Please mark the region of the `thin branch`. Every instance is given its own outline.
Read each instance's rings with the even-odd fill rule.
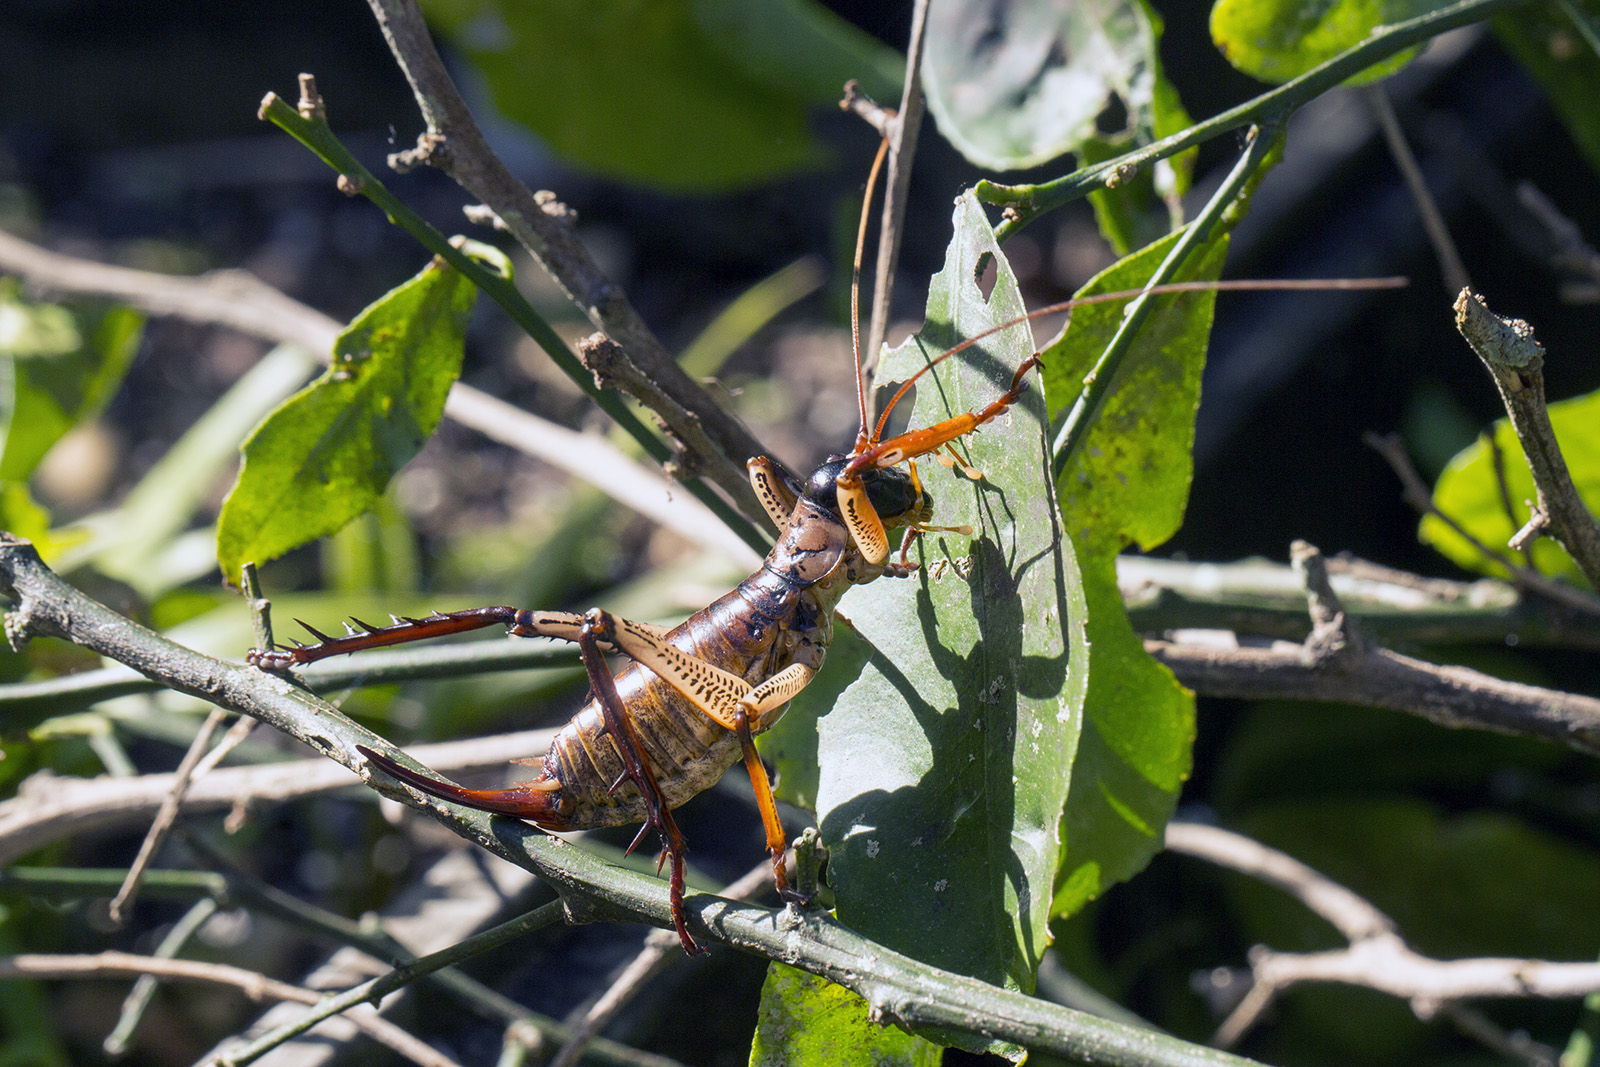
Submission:
[[[1166,848],[1221,865],[1290,893],[1311,910],[1325,919],[1350,941],[1396,931],[1392,920],[1363,898],[1293,857],[1239,834],[1207,824],[1172,819],[1165,829]]]
[[[390,161],[403,167],[424,163],[439,168],[496,214],[508,231],[544,268],[597,327],[620,345],[650,387],[634,393],[635,397],[661,417],[700,469],[752,515],[765,515],[746,480],[743,461],[764,452],[758,442],[685,373],[636,312],[621,289],[603,274],[575,235],[566,210],[550,193],[536,195],[515,177],[491,149],[441,61],[415,0],[368,0],[381,30],[410,84],[427,127],[415,149]]]
[[[153,975],[144,975],[137,979],[124,1001],[117,1025],[101,1044],[108,1057],[118,1058],[125,1056],[130,1049],[133,1036],[160,983]],[[218,902],[212,897],[204,897],[194,903],[180,920],[172,926],[155,951],[156,958],[169,959],[177,957],[190,940],[218,909]]]
[[[790,908],[778,910],[695,892],[687,900],[687,915],[696,935],[791,964],[845,986],[866,999],[876,1018],[913,1028],[956,1029],[1050,1053],[1117,1067],[1178,1067],[1182,1065],[1245,1065],[1251,1061],[1164,1036],[1092,1017],[920,963],[850,931],[821,911]],[[60,636],[131,665],[175,689],[252,716],[302,740],[351,769],[366,769],[354,747],[361,744],[409,764],[412,759],[316,698],[262,672],[225,663],[170,643],[77,592],[46,568],[30,544],[0,534],[0,591],[20,605],[7,618],[7,633],[15,644],[36,633]],[[673,919],[663,880],[621,869],[520,822],[417,796],[385,778],[375,786],[385,794],[428,813],[442,825],[542,877],[561,894],[570,920],[625,919],[667,928]]]
[[[42,292],[108,298],[148,312],[205,325],[222,326],[269,341],[300,345],[326,364],[343,324],[289,297],[245,271],[217,271],[197,277],[180,277],[98,263],[50,251],[0,230],[0,269],[16,273]],[[594,485],[620,503],[693,542],[720,552],[751,553],[742,541],[735,550],[727,527],[705,506],[683,492],[675,493],[668,481],[597,435],[576,433],[460,382],[453,385],[445,403],[446,417]]]
[[[297,1020],[279,1027],[239,1048],[214,1056],[211,1062],[220,1067],[243,1067],[293,1038],[308,1032],[320,1022],[368,1002],[375,1005],[385,996],[420,978],[503,945],[512,940],[562,921],[561,902],[553,902],[441,950],[399,965],[384,974],[339,993],[323,996]]]
[[[1600,590],[1600,524],[1578,494],[1549,419],[1542,370],[1544,352],[1526,321],[1501,318],[1490,311],[1482,297],[1463,288],[1455,303],[1457,327],[1491,373],[1529,465],[1537,493],[1536,508],[1547,515],[1551,534],[1564,546],[1592,586]]]
[[[1530,0],[1464,0],[1417,17],[1377,28],[1358,44],[1280,86],[1180,132],[1124,154],[1079,169],[1060,178],[1036,185],[1008,186],[981,180],[975,190],[982,201],[1009,209],[1008,216],[997,229],[997,237],[1002,241],[1048,210],[1087,194],[1090,190],[1123,180],[1139,167],[1169,157],[1208,140],[1257,123],[1283,121],[1298,108],[1379,61],[1447,31],[1483,20],[1502,10],[1518,7]]]
[[[226,714],[219,708],[210,711],[172,776],[172,785],[161,803],[121,888],[110,903],[109,914],[111,921],[119,925],[125,921],[127,911],[137,894],[141,878],[171,830],[198,766],[207,753],[212,736]]]
[[[1124,306],[1122,322],[1091,370],[1084,376],[1082,389],[1063,420],[1052,447],[1055,476],[1060,477],[1097,418],[1101,407],[1116,383],[1121,364],[1147,318],[1156,309],[1153,295],[1146,291]],[[1204,243],[1277,144],[1282,132],[1280,127],[1270,124],[1252,128],[1246,147],[1224,180],[1191,223],[1187,225],[1145,284],[1146,290],[1175,280],[1191,253]]]
[[[926,23],[928,0],[915,0],[907,54],[906,73],[900,106],[888,132],[889,149],[875,271],[872,308],[866,349],[862,355],[868,372],[875,366],[885,341],[900,250],[910,178],[925,107],[920,75]]]
[[[1313,627],[1303,646],[1277,642],[1265,647],[1240,647],[1232,634],[1215,635],[1223,639],[1185,644],[1147,638],[1145,649],[1175,672],[1182,683],[1206,695],[1266,699],[1291,699],[1349,703],[1403,711],[1451,728],[1469,727],[1557,741],[1590,754],[1600,754],[1600,699],[1511,682],[1462,667],[1436,665],[1374,646],[1360,637],[1330,583],[1320,553],[1304,542],[1296,542],[1292,555],[1305,583]]]
[[[1362,439],[1386,460],[1402,483],[1403,497],[1420,515],[1433,515],[1484,555],[1505,568],[1511,581],[1521,587],[1570,608],[1589,614],[1600,614],[1600,597],[1547,577],[1536,571],[1518,564],[1504,554],[1484,544],[1452,517],[1441,511],[1433,504],[1431,492],[1415,470],[1398,435],[1382,435],[1368,432]]]
[[[1340,662],[1331,667],[1308,656],[1302,646],[1276,642],[1272,647],[1223,647],[1146,638],[1145,650],[1173,671],[1182,684],[1207,696],[1344,703],[1402,711],[1450,728],[1471,728],[1556,741],[1582,752],[1600,755],[1600,701],[1587,696],[1509,682],[1459,666],[1440,666],[1377,647],[1351,663]]]
[[[0,958],[0,978],[56,979],[157,977],[168,980],[201,982],[236,987],[256,1001],[278,1000],[314,1005],[323,999],[318,993],[230,965],[136,955],[112,951],[89,955],[55,955],[29,954]],[[460,1067],[450,1058],[443,1056],[396,1025],[365,1011],[347,1016],[363,1032],[424,1067]]]
[[[1328,559],[1329,580],[1347,610],[1375,640],[1392,645],[1490,643],[1600,649],[1600,615],[1571,612],[1541,596],[1529,596],[1505,580],[1486,578],[1470,581],[1427,578],[1342,554]],[[1302,585],[1287,565],[1260,559],[1213,563],[1124,555],[1117,558],[1118,587],[1135,629],[1147,633],[1188,630],[1223,631],[1301,642],[1309,631]]]
[[[1470,285],[1470,280],[1459,252],[1402,129],[1382,82],[1365,86],[1363,92],[1370,107],[1376,116],[1386,144],[1418,209],[1425,230],[1439,263],[1447,291],[1456,293]]]
[[[134,824],[150,818],[173,789],[174,774],[157,774],[128,778],[103,777],[83,779],[38,775],[24,782],[17,797],[0,803],[0,866],[50,843],[76,836]],[[182,810],[189,813],[232,809],[242,803],[267,803],[300,798],[346,789],[359,784],[349,770],[322,758],[259,766],[219,769],[194,782],[183,798]],[[544,729],[411,748],[412,755],[443,771],[471,773],[504,767],[509,754],[536,755],[545,751],[556,730]]]
[[[499,903],[517,891],[504,875],[487,882],[484,863],[448,853],[419,881],[421,902],[407,902],[406,893],[390,904],[383,915],[352,920],[298,898],[239,869],[204,841],[191,835],[187,843],[221,872],[154,870],[147,881],[150,893],[168,899],[215,901],[220,906],[241,907],[274,918],[317,939],[342,945],[365,958],[364,973],[371,973],[370,960],[386,964],[415,961],[417,952],[398,939],[401,935],[414,942],[425,935],[428,944],[446,944],[467,932],[466,923],[475,923],[475,908],[463,908],[460,894],[465,880],[483,888],[473,895]],[[538,1034],[546,1046],[569,1039],[571,1032],[565,1023],[531,1011],[452,967],[429,974],[429,979],[487,1015],[509,1025],[523,1026]],[[0,883],[20,892],[48,899],[77,899],[114,893],[122,873],[112,869],[10,867],[0,872]],[[680,1067],[677,1061],[600,1038],[592,1047],[593,1058],[622,1067]],[[339,968],[340,958],[338,954],[309,980],[314,988]],[[392,909],[416,907],[397,916]],[[441,887],[449,887],[449,896],[439,893]]]
[[[323,694],[357,686],[442,679],[507,670],[578,666],[578,655],[568,647],[544,642],[510,640],[375,651],[349,661],[325,660],[298,670],[296,675],[311,692]],[[0,713],[18,725],[121,696],[158,690],[162,686],[126,667],[109,667],[37,681],[0,684]]]
[[[1600,963],[1567,963],[1528,959],[1488,958],[1439,961],[1418,954],[1402,940],[1392,920],[1363,898],[1295,859],[1250,839],[1219,828],[1174,821],[1167,826],[1167,847],[1265,881],[1295,895],[1302,903],[1335,926],[1351,942],[1346,949],[1310,954],[1281,953],[1258,945],[1250,954],[1251,991],[1216,1032],[1215,1043],[1228,1048],[1244,1035],[1283,991],[1306,982],[1331,982],[1373,989],[1406,999],[1419,1018],[1428,1019],[1454,1001],[1487,997],[1563,999],[1585,996],[1600,989]]]

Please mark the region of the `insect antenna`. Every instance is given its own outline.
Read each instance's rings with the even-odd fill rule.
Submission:
[[[867,443],[875,443],[881,439],[892,411],[898,403],[922,376],[947,359],[989,337],[1027,321],[1091,304],[1134,299],[1140,296],[1202,291],[1230,291],[1361,290],[1399,288],[1409,283],[1404,276],[1343,279],[1253,279],[1174,282],[1140,288],[1081,296],[1041,307],[977,333],[930,360],[900,385],[884,409]],[[865,446],[858,442],[858,452]],[[861,409],[865,417],[865,400]]]
[[[863,201],[854,252],[850,301],[852,348],[855,371],[859,418],[859,430],[854,452],[860,453],[869,443],[867,429],[869,420],[867,396],[861,348],[860,323],[860,283],[865,241],[874,191],[889,144],[887,138],[882,138],[870,170]]]

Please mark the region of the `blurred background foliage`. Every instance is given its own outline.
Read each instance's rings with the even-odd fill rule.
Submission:
[[[831,104],[846,76],[893,103],[910,5],[828,12],[799,1],[572,4],[434,0],[428,8],[494,145],[532,188],[551,188],[578,212],[580,236],[671,349],[685,352],[781,460],[802,470],[847,443],[854,421],[843,326],[855,207],[874,138]],[[0,15],[0,228],[83,257],[175,273],[242,267],[343,322],[422,268],[428,257],[368,204],[339,195],[322,163],[254,117],[264,91],[290,94],[298,71],[315,71],[335,128],[375,172],[420,129],[414,104],[365,6],[11,0]],[[1218,297],[1186,522],[1162,553],[1195,560],[1282,559],[1292,538],[1427,574],[1459,575],[1456,564],[1425,546],[1386,466],[1360,442],[1364,430],[1400,431],[1427,476],[1485,461],[1463,453],[1500,412],[1494,391],[1451,327],[1450,301],[1409,199],[1360,96],[1336,91],[1292,122],[1287,151],[1232,238],[1229,277],[1410,274],[1409,290],[1334,298],[1232,293]],[[1599,947],[1600,789],[1592,761],[1536,742],[1441,729],[1392,713],[1335,706],[1202,702],[1187,808],[1281,848],[1369,896],[1424,952],[1591,958]],[[204,650],[237,657],[252,642],[243,611],[215,580],[209,536],[240,432],[311,368],[241,335],[89,304],[40,305],[10,284],[0,291],[0,327],[12,366],[48,358],[55,377],[24,377],[49,395],[60,418],[9,425],[0,467],[5,526],[39,540],[90,592]],[[368,517],[264,570],[281,619],[405,614],[485,603],[606,608],[653,620],[702,606],[739,573],[528,459],[447,423]],[[1446,38],[1385,82],[1479,290],[1538,328],[1552,400],[1600,388],[1593,292],[1559,250],[1517,183],[1529,182],[1591,239],[1597,233],[1595,62],[1539,7]],[[1204,1040],[1217,1018],[1190,980],[1263,942],[1285,949],[1335,945],[1332,932],[1278,893],[1168,854],[1056,930],[1068,968],[1166,1029]],[[255,875],[347,915],[375,906],[442,844],[396,833],[367,796],[320,799],[262,811],[224,846]],[[1110,66],[1124,113],[1077,120],[1085,160],[1222,110],[1262,88],[1225,62],[1211,35],[1249,34],[1258,5],[1171,0],[1125,25],[1124,40],[1160,41],[1161,64]],[[1315,988],[1291,995],[1242,1050],[1275,1063],[1493,1063],[1483,1048],[1377,994]],[[91,712],[3,722],[0,786],[39,771],[80,775],[171,769],[193,731],[195,702],[169,694],[109,701]],[[399,742],[563,721],[577,698],[572,668],[346,693],[341,707]],[[1030,306],[1061,298],[1150,233],[1186,172],[1157,173],[1141,208],[1079,202],[1024,231],[1006,249]],[[627,1038],[696,1063],[743,1062],[761,968],[724,953],[641,1005]],[[103,985],[0,984],[0,1064],[96,1063],[122,993]],[[464,380],[570,426],[592,418],[584,401],[496,309],[480,306],[468,327]],[[928,125],[916,163],[895,313],[910,328],[944,251],[951,198],[985,174]],[[50,906],[9,892],[0,908],[0,951],[149,950],[182,909],[151,898],[116,932],[81,905]],[[163,988],[129,1062],[188,1063],[251,1016],[229,993]],[[562,935],[554,957],[491,960],[517,998],[558,1016],[629,941],[593,927]],[[731,878],[761,852],[754,812],[732,781],[684,812],[697,865]],[[1404,650],[1578,693],[1597,690],[1593,655],[1555,649],[1454,646]],[[205,952],[291,975],[317,956],[309,941],[259,920],[208,930]],[[438,174],[421,171],[384,180],[443,231],[462,232],[462,194]],[[1497,1023],[1560,1047],[1579,1015],[1574,1004],[1510,1003],[1487,1008]],[[30,863],[125,867],[138,839],[119,832],[54,844]],[[0,651],[0,680],[97,666],[80,649],[37,640],[24,658]],[[993,125],[934,107],[952,140],[980,159],[1031,158],[1028,144],[975,145]],[[424,1037],[492,1055],[498,1037],[441,1012],[416,1022]],[[516,277],[530,299],[573,336],[589,329],[524,259]],[[1232,159],[1233,145],[1211,143],[1185,164],[1202,194]],[[1283,77],[1294,57],[1229,53],[1247,71]],[[248,758],[282,759],[286,745],[258,735]],[[1600,459],[1585,451],[1576,465],[1592,481]],[[1004,180],[1055,176],[1060,162]]]

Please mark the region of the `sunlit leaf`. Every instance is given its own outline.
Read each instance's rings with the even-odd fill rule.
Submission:
[[[144,320],[139,313],[120,307],[96,309],[32,303],[21,299],[13,282],[0,287],[0,479],[26,480],[53,445],[71,429],[96,415],[117,389],[138,346]]]
[[[858,79],[878,100],[897,101],[903,63],[894,52],[810,0],[616,0],[577,4],[556,0],[428,0],[427,13],[484,76],[499,112],[532,130],[562,156],[614,178],[698,193],[740,187],[820,164],[825,152],[808,127],[812,109],[836,103],[847,79]]]
[[[1029,989],[1045,943],[1060,814],[1072,766],[1085,683],[1084,609],[1073,549],[1059,527],[1052,489],[1042,399],[1031,389],[1021,401],[961,445],[984,479],[974,482],[925,462],[922,477],[934,499],[936,523],[975,525],[976,535],[927,534],[918,542],[922,568],[910,579],[885,578],[849,593],[840,608],[870,647],[867,664],[819,725],[819,816],[841,921],[911,956],[998,984]],[[959,339],[1022,314],[1022,302],[981,210],[970,196],[960,199],[945,267],[932,283],[923,332],[886,357],[882,377],[903,379]],[[966,350],[920,382],[910,424],[917,427],[990,403],[1009,386],[1015,367],[1032,352],[1031,331],[1021,323]],[[976,281],[988,263],[998,264],[998,278],[987,300]]]
[[[224,576],[235,582],[243,561],[263,562],[338,529],[371,506],[395,472],[415,455],[439,421],[447,391],[459,373],[465,333],[477,291],[470,282],[437,260],[361,313],[336,341],[332,366],[322,377],[284,403],[246,440],[240,478],[223,506],[218,526],[218,557]]]
[[[944,135],[973,163],[1000,170],[1020,169],[1050,161],[1097,136],[1096,122],[1114,100],[1126,110],[1128,129],[1149,132],[1156,124],[1157,98],[1177,99],[1164,79],[1156,51],[1160,22],[1141,0],[1094,0],[1071,4],[1016,4],[993,0],[950,0],[930,6],[922,75],[930,109]]]
[[[1481,438],[1453,457],[1434,486],[1433,505],[1485,546],[1507,554],[1507,541],[1529,518],[1528,502],[1536,497],[1532,476],[1516,434],[1505,418],[1493,425],[1494,445],[1500,453],[1506,477],[1504,497],[1489,443]],[[1578,492],[1592,512],[1600,508],[1600,396],[1599,392],[1548,405],[1550,420]],[[1503,577],[1507,571],[1435,515],[1427,515],[1420,523],[1419,538],[1466,569]],[[1539,538],[1531,544],[1534,566],[1543,573],[1583,583],[1583,574],[1561,546],[1550,538]],[[1513,515],[1506,512],[1505,497],[1512,501]]]
[[[1194,732],[1193,696],[1147,654],[1128,620],[1116,587],[1115,556],[1130,543],[1148,549],[1170,538],[1182,521],[1191,477],[1194,421],[1215,296],[1211,292],[1164,295],[1142,328],[1101,411],[1058,483],[1064,523],[1080,553],[1089,613],[1090,670],[1087,711],[1063,827],[1065,855],[1054,904],[1057,914],[1070,914],[1109,885],[1139,871],[1162,846],[1162,832],[1189,769]],[[1067,408],[1122,321],[1125,304],[1116,301],[1077,308],[1066,332],[1044,351],[1046,393],[1053,408]],[[1175,235],[1120,261],[1087,284],[1078,295],[1140,288],[1177,240]],[[1216,278],[1228,247],[1224,236],[1192,254],[1182,279]]]
[[[897,1029],[874,1023],[868,1018],[868,1004],[863,998],[839,985],[776,961],[770,963],[763,986],[750,1060],[751,1067],[939,1067],[943,1048]]]
[[[1217,0],[1211,12],[1211,31],[1214,42],[1236,69],[1264,81],[1279,83],[1287,81],[1366,39],[1376,28],[1425,14],[1446,5],[1436,0],[1314,0],[1308,3],[1297,0]],[[1387,58],[1350,79],[1350,84],[1368,83],[1393,73],[1417,55],[1414,47]]]

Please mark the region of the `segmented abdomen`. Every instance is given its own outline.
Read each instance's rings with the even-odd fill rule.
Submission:
[[[737,736],[711,719],[647,669],[632,663],[616,676],[617,691],[634,725],[668,806],[675,808],[715,783],[742,755]],[[797,596],[764,572],[759,573],[673,630],[668,639],[678,648],[756,684],[785,667],[779,637],[794,621]],[[647,816],[643,801],[632,784],[623,784],[613,795],[608,789],[623,776],[623,764],[605,728],[601,708],[592,699],[556,736],[544,760],[544,775],[561,784],[553,805],[565,813],[561,820],[538,820],[550,829],[582,829],[644,822]]]

